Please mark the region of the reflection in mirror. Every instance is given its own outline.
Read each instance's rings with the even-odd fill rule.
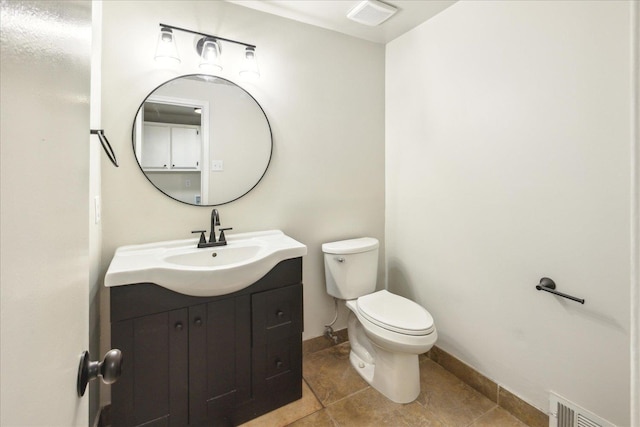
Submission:
[[[140,168],[154,186],[173,199],[193,205],[218,205],[230,202],[243,196],[256,186],[266,171],[270,161],[272,149],[272,138],[270,126],[263,110],[253,97],[242,88],[225,79],[206,75],[190,75],[173,79],[155,89],[145,100],[138,111],[133,125],[133,147]]]

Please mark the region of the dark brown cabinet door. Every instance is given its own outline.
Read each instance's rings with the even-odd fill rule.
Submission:
[[[251,363],[250,296],[246,296],[216,301],[189,308],[190,325],[189,342],[189,379],[190,425],[228,425],[232,423],[234,409],[240,404],[249,400],[251,396]]]
[[[185,391],[188,387],[186,371],[188,365],[187,356],[188,333],[187,328],[187,309],[181,309],[122,321],[112,324],[112,344],[123,351],[124,358],[121,378],[112,387],[112,405],[119,410],[113,412],[113,426],[184,426],[187,422],[187,411]]]

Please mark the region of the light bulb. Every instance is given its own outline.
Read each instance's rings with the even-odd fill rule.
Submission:
[[[204,69],[208,69],[210,71],[221,71],[223,67],[222,68],[221,61],[221,51],[219,43],[217,40],[210,38],[204,38],[203,41],[201,55],[200,67]]]

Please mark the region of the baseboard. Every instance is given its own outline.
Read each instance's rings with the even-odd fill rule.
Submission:
[[[348,341],[347,328],[333,332],[337,338],[337,342],[331,339],[326,336],[321,336],[304,341],[303,342],[303,354],[307,354],[316,352],[344,342]]]
[[[100,408],[97,418],[97,422],[95,425],[98,427],[110,427],[111,425],[111,404],[108,404]]]

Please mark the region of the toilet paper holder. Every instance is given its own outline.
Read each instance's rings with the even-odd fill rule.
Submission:
[[[586,303],[584,299],[579,298],[557,291],[555,282],[551,279],[546,277],[541,278],[539,284],[535,286],[537,290],[541,290],[563,297],[577,302],[582,304]]]

